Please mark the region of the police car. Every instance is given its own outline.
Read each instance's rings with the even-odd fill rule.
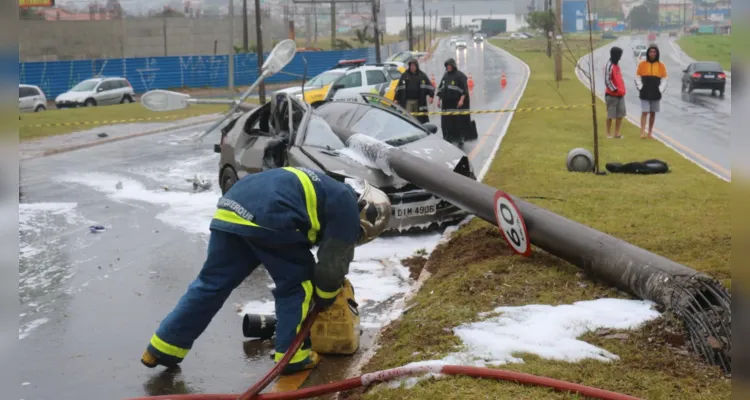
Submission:
[[[406,69],[392,64],[384,63],[382,64],[366,64],[347,70],[345,74],[339,78],[330,85],[324,98],[325,100],[362,102],[361,93],[370,93],[385,97],[390,100],[394,100],[396,86],[401,75]],[[307,102],[316,107],[317,102]]]

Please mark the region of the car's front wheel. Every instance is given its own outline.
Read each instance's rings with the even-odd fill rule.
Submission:
[[[98,105],[97,104],[95,100],[93,99],[88,99],[84,102],[84,106],[86,107],[90,107]]]
[[[222,193],[222,195],[229,191],[229,190],[238,180],[237,174],[231,166],[227,166],[222,169],[220,176],[220,186]]]
[[[45,106],[40,104],[35,108],[34,112],[41,112],[46,110],[46,108]]]

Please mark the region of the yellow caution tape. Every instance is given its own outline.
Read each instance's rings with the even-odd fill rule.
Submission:
[[[154,117],[142,118],[135,118],[115,120],[92,121],[76,122],[54,123],[21,125],[20,128],[37,127],[35,128],[46,127],[73,126],[98,125],[107,125],[128,123],[148,121],[152,121],[174,119],[182,119],[200,116],[205,114],[193,114],[189,115],[175,115]]]
[[[490,110],[477,110],[455,111],[418,112],[409,113],[414,116],[440,115],[453,116],[461,115],[482,114],[504,113],[515,112],[545,111],[552,110],[569,109],[579,107],[590,107],[592,104],[580,104],[576,105],[554,106],[545,107],[525,108]]]

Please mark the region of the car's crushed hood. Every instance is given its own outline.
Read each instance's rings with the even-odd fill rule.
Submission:
[[[409,183],[396,176],[389,176],[367,162],[352,149],[347,148],[339,151],[330,151],[323,149],[306,146],[305,150],[329,173],[341,176],[364,179],[374,186],[383,189],[394,189],[398,191]],[[464,152],[436,135],[431,135],[423,139],[398,147],[403,151],[455,170],[463,157],[467,157]]]

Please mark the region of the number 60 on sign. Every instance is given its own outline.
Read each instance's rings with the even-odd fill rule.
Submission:
[[[508,194],[501,191],[497,191],[494,198],[494,210],[497,222],[500,229],[507,242],[516,253],[527,257],[531,255],[531,245],[525,223],[521,214],[517,207]]]

